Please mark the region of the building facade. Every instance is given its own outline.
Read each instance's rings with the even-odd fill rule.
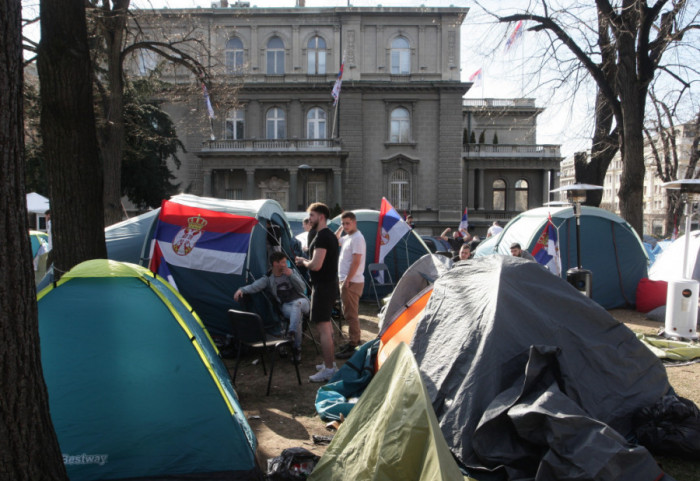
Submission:
[[[187,151],[176,174],[183,189],[200,195],[234,199],[274,198],[288,211],[303,210],[310,202],[319,201],[345,209],[378,208],[384,196],[401,212],[411,212],[425,233],[457,224],[466,205],[478,225],[479,211],[484,224],[491,218],[503,219],[546,202],[552,183],[551,171],[558,169],[559,146],[538,146],[535,142],[536,116],[541,112],[531,99],[462,101],[471,84],[460,81],[460,35],[468,9],[423,7],[251,8],[242,3],[220,8],[138,12],[141,29],[154,40],[164,32],[194,31],[206,49],[206,63],[215,74],[208,89],[215,117],[211,120],[202,94],[166,105]],[[165,71],[163,79],[176,84],[196,83],[195,78],[179,66]],[[464,142],[464,129],[487,132],[488,139],[474,145]],[[342,63],[342,88],[336,105],[331,93]],[[149,62],[136,58],[132,70],[146,73]],[[491,133],[496,132],[500,143],[496,144]]]

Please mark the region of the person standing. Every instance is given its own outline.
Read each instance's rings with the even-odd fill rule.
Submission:
[[[323,359],[323,366],[317,373],[309,377],[309,382],[326,382],[330,380],[337,370],[334,360],[334,352],[333,331],[331,321],[331,316],[333,305],[337,297],[338,261],[338,241],[335,235],[326,225],[331,212],[325,204],[316,202],[310,205],[307,210],[312,228],[317,234],[309,244],[309,259],[297,256],[295,260],[296,265],[306,267],[310,272],[312,285],[311,306],[311,322],[317,325],[320,334]]]
[[[357,346],[361,344],[361,333],[359,321],[359,300],[362,294],[364,286],[364,270],[366,254],[366,243],[362,233],[358,230],[356,215],[352,212],[347,211],[342,213],[341,218],[342,227],[336,232],[341,249],[339,257],[338,276],[344,318],[347,322],[349,330],[349,342],[343,345],[336,353],[335,357],[339,359],[346,359],[352,356]],[[347,234],[341,237],[341,229]]]

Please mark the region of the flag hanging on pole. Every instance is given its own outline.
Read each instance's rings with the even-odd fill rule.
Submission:
[[[466,235],[468,230],[468,207],[465,207],[464,212],[459,225],[458,230],[458,231],[464,235]]]
[[[210,119],[214,119],[215,115],[210,99],[206,85],[202,82],[202,87],[205,103],[207,107],[208,113],[208,115]]]
[[[333,107],[338,103],[342,82],[342,78],[344,69],[344,59],[341,64],[339,72],[331,93],[332,97],[334,100]]]
[[[375,247],[374,263],[383,263],[385,257],[404,236],[411,231],[410,227],[401,217],[393,206],[383,196],[380,209]],[[383,283],[383,273],[381,272],[376,275],[381,276],[377,280]]]
[[[483,80],[483,75],[482,68],[480,68],[472,74],[469,78],[468,80],[473,83],[473,87],[478,87],[476,86],[482,85],[481,84]]]
[[[511,34],[506,42],[505,51],[508,52],[513,46],[522,36],[523,31],[522,26],[523,21],[522,20],[517,23],[515,28]]]
[[[550,215],[546,224],[532,252],[532,254],[536,261],[545,267],[557,276],[561,276],[561,262],[557,230],[553,223]]]

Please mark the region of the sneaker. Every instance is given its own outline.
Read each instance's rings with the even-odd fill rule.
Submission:
[[[322,363],[316,365],[316,370],[319,371],[320,371],[326,368],[324,363]],[[333,362],[333,368],[337,370],[338,369],[336,364],[337,363]]]
[[[309,376],[309,381],[314,383],[327,382],[332,378],[337,371],[337,368],[325,368],[322,370],[317,372],[315,375]]]

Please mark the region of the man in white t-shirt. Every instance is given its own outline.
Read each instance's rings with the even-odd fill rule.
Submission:
[[[309,217],[305,217],[302,222],[303,228],[303,232],[302,232],[294,237],[300,242],[302,251],[305,256],[308,252],[308,232],[310,231],[311,227],[310,221]]]
[[[491,237],[496,235],[500,233],[503,229],[502,225],[501,227],[499,221],[494,221],[487,231],[487,237]]]
[[[352,356],[357,346],[361,344],[361,332],[359,322],[359,302],[364,286],[364,270],[366,254],[366,243],[364,237],[357,228],[357,219],[353,212],[346,211],[342,213],[341,218],[342,227],[336,233],[341,248],[339,256],[338,274],[343,312],[344,317],[348,325],[350,341],[336,351],[335,357],[339,359],[346,359]],[[341,237],[341,229],[347,234]]]

